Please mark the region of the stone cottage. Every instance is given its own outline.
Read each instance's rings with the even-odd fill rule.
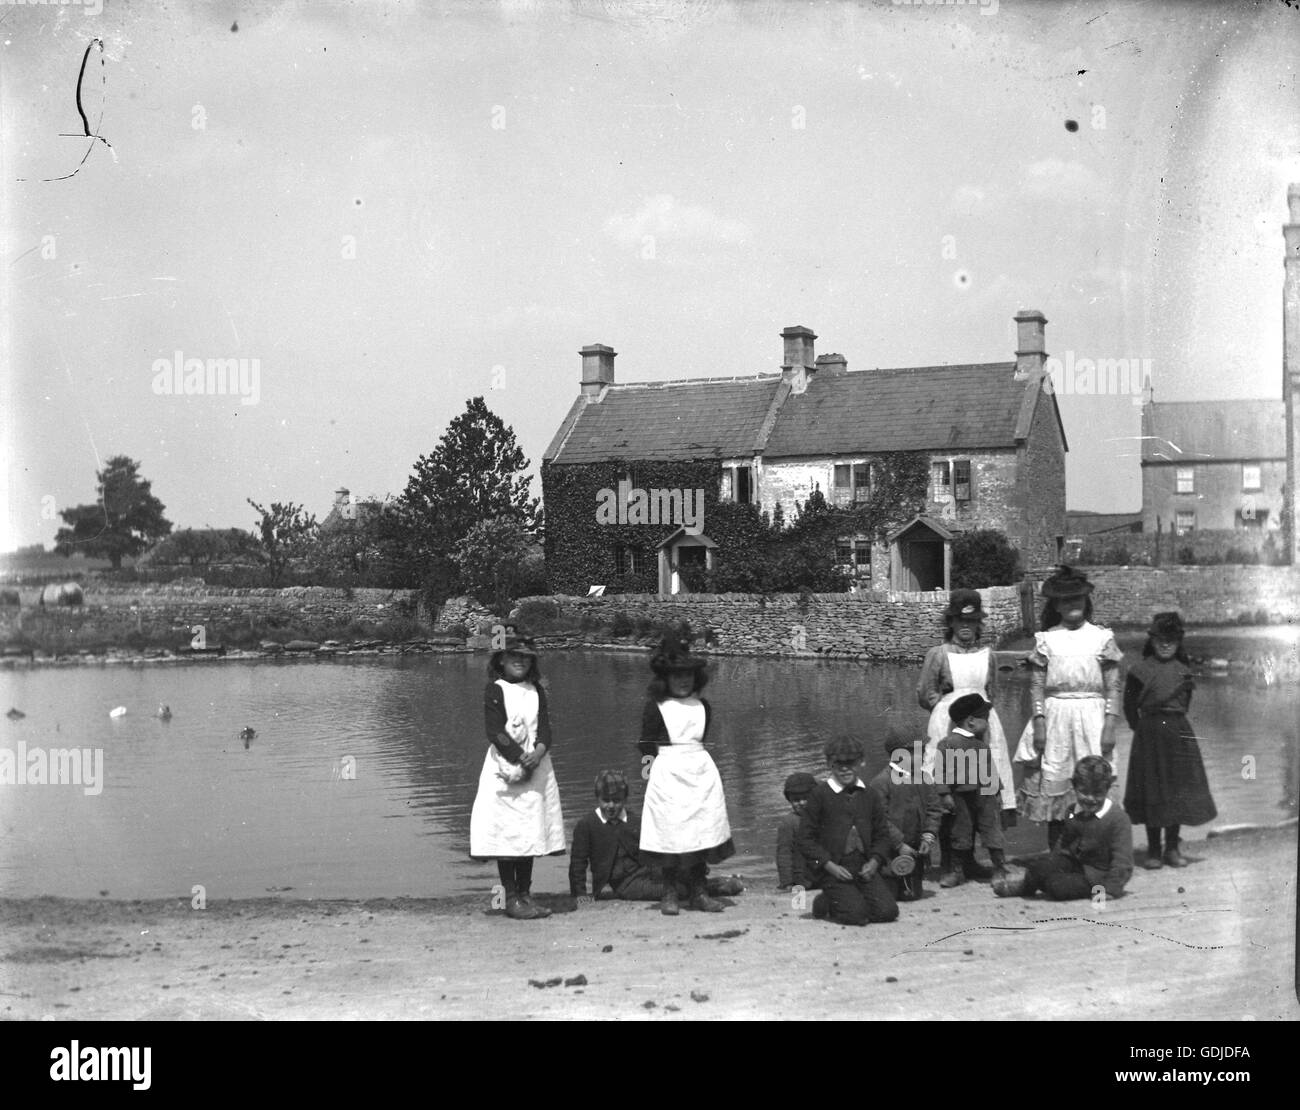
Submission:
[[[619,580],[668,594],[681,592],[683,567],[713,568],[730,556],[725,542],[710,532],[709,510],[720,503],[748,503],[772,513],[779,504],[787,522],[816,489],[832,504],[847,505],[869,499],[872,485],[901,453],[924,457],[929,476],[922,511],[885,534],[840,536],[838,558],[860,588],[928,591],[949,586],[952,538],[963,530],[996,529],[1005,532],[1027,566],[1057,561],[1065,530],[1065,436],[1054,394],[1045,386],[1045,316],[1031,309],[1017,314],[1018,339],[1014,362],[850,371],[843,354],[815,355],[816,334],[802,325],[784,329],[781,373],[625,384],[614,381],[615,351],[602,343],[582,348],[581,391],[543,457],[542,478],[547,517],[547,564],[553,587],[570,593]],[[698,496],[703,522],[690,519]]]

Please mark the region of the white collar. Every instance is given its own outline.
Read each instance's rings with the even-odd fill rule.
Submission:
[[[901,779],[904,784],[912,781],[912,772],[905,770],[896,762],[892,762],[888,765],[888,769],[893,772],[896,777],[895,782]]]
[[[594,812],[602,824],[608,824],[608,822],[601,811],[598,807]],[[622,811],[620,820],[626,823],[628,820],[628,812],[625,805]]]
[[[1112,799],[1108,796],[1101,806],[1093,816],[1099,819],[1105,815],[1110,809],[1112,805]],[[1077,814],[1077,816],[1085,816],[1082,814]]]
[[[826,781],[834,793],[840,793],[844,791],[845,787],[836,779],[833,776]],[[865,785],[861,779],[857,777],[854,786],[859,789],[865,789]]]
[[[952,731],[959,734],[970,738],[974,738],[974,734],[966,729],[957,726],[953,726]]]

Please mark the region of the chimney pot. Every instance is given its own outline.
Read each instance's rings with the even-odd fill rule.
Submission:
[[[841,353],[829,353],[817,357],[815,364],[815,370],[827,376],[838,376],[847,372],[847,360]]]
[[[586,397],[596,397],[605,386],[614,384],[614,359],[617,353],[609,346],[602,344],[592,344],[579,349],[582,360],[581,394]]]
[[[1047,357],[1045,347],[1045,325],[1049,322],[1039,310],[1030,309],[1021,311],[1014,316],[1017,326],[1017,340],[1015,380],[1027,380],[1044,372]]]

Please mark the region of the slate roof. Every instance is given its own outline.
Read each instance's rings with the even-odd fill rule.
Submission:
[[[1028,434],[1028,424],[1038,399],[1051,404],[1060,424],[1054,397],[1013,378],[1014,363],[816,373],[803,394],[793,394],[777,375],[611,385],[592,403],[578,397],[544,456],[551,463],[580,463],[614,459],[696,459],[746,456],[760,449],[766,458],[913,450],[970,450],[1013,447]]]
[[[1283,460],[1286,455],[1285,428],[1285,402],[1280,399],[1268,400],[1231,400],[1148,404],[1144,413],[1142,444],[1142,465],[1190,465],[1217,460]]]
[[[609,385],[598,402],[587,403],[579,396],[544,456],[549,462],[582,463],[619,458],[653,460],[707,459],[751,455],[781,381],[778,374],[755,377],[704,379],[674,382]]]
[[[971,450],[1015,446],[1021,407],[1028,383],[1014,380],[1015,363],[863,370],[827,377],[817,373],[804,394],[791,396],[781,411],[765,450],[766,457],[918,450]]]

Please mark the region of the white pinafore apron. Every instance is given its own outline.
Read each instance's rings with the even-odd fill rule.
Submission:
[[[704,851],[725,843],[731,836],[721,779],[713,760],[703,746],[705,712],[703,704],[695,697],[681,699],[668,698],[659,706],[671,744],[660,746],[652,765],[647,785],[642,818],[640,849],[668,855]]]
[[[545,754],[527,781],[507,781],[520,775],[517,767],[504,759],[493,745],[489,745],[472,811],[470,856],[477,858],[536,857],[565,851],[564,827],[559,792],[549,753]],[[528,753],[536,747],[539,697],[531,683],[511,683],[500,679],[496,684],[502,688],[508,735]]]
[[[938,742],[948,735],[952,726],[948,713],[951,703],[962,695],[974,693],[988,700],[986,689],[991,652],[991,648],[985,647],[973,652],[945,652],[954,689],[942,697],[931,712],[927,730],[927,740],[922,762],[923,772],[932,779],[935,767],[935,753]],[[996,710],[991,710],[986,738],[1000,782],[1001,809],[1016,809],[1016,795],[1006,736]]]

